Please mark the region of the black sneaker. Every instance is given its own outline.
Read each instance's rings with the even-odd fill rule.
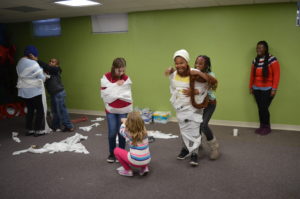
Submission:
[[[35,130],[34,136],[36,137],[40,136],[45,135],[45,130],[37,130],[36,132]]]
[[[25,135],[28,136],[34,135],[35,131],[33,130],[28,130]]]
[[[177,157],[177,159],[182,160],[186,158],[189,154],[189,152],[186,148],[182,148],[181,152],[180,153]]]
[[[116,160],[115,156],[112,154],[110,154],[107,159],[107,162],[110,163],[114,163]]]
[[[192,152],[190,164],[193,166],[198,166],[199,162],[198,164],[198,158],[197,154],[193,153]]]

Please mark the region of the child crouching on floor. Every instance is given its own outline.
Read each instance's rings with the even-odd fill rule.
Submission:
[[[127,176],[133,176],[133,172],[131,167],[141,168],[140,169],[139,175],[146,175],[149,171],[148,163],[150,163],[151,157],[149,149],[149,144],[148,140],[147,131],[145,127],[144,122],[139,113],[140,112],[129,112],[127,119],[123,119],[122,122],[123,123],[120,128],[120,133],[129,143],[129,152],[121,148],[117,147],[114,150],[114,154],[122,166],[119,168],[117,170],[120,175]]]

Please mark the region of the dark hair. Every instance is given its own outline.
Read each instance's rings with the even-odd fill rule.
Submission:
[[[204,65],[205,67],[205,71],[203,72],[209,73],[207,72],[211,72],[211,62],[209,57],[205,55],[199,55],[196,59],[196,60],[200,57],[202,57],[205,61]]]
[[[263,76],[265,79],[268,75],[268,65],[269,55],[270,57],[269,52],[269,47],[267,42],[265,41],[260,41],[257,43],[257,47],[259,45],[263,45],[265,48],[266,49],[265,54],[264,63],[262,67],[263,72]],[[259,61],[260,57],[258,56],[256,56],[254,65],[256,66],[254,67],[258,67],[259,63]],[[253,71],[256,72],[256,70]]]
[[[115,58],[113,61],[111,69],[111,73],[113,78],[117,77],[116,76],[115,71],[115,69],[126,67],[126,60],[123,58]]]

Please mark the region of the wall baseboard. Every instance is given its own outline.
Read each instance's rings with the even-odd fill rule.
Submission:
[[[210,124],[212,125],[229,126],[238,127],[257,128],[259,125],[259,123],[253,122],[232,121],[225,120],[210,120]],[[72,109],[67,110],[71,113],[78,114],[94,115],[99,116],[105,116],[105,112],[103,111],[86,110]],[[282,130],[295,131],[300,131],[300,125],[296,125],[278,124],[272,124],[272,129]],[[171,116],[170,121],[174,122],[178,122],[177,121],[176,117],[172,117]]]
[[[210,124],[215,125],[231,126],[244,127],[253,128],[257,128],[259,127],[259,123],[253,122],[249,122],[235,121],[217,120],[212,120],[211,119]],[[300,131],[300,127],[299,125],[295,125],[279,124],[271,124],[271,128],[274,129],[281,130],[296,131]]]

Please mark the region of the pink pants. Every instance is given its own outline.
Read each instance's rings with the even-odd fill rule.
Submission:
[[[131,169],[130,165],[131,166],[138,168],[143,168],[147,166],[148,165],[135,165],[131,163],[128,159],[128,151],[125,150],[121,148],[117,147],[114,150],[114,154],[115,156],[124,168],[126,170],[131,170]]]

